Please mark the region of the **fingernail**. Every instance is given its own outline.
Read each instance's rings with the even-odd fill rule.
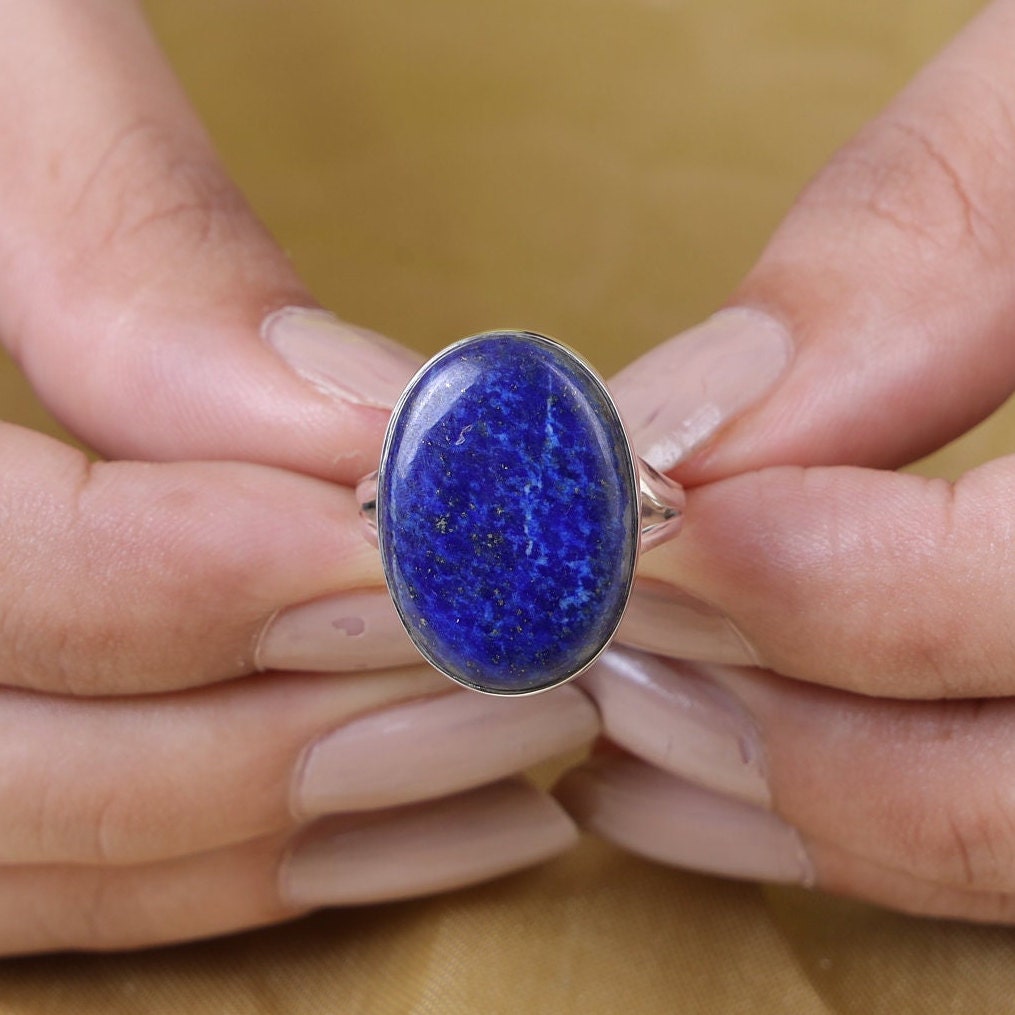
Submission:
[[[771,803],[762,738],[758,724],[737,699],[689,663],[666,661],[629,649],[611,648],[579,681],[592,695],[602,715],[605,733],[616,743],[652,764],[708,789],[766,807]]]
[[[279,669],[331,672],[347,672],[407,665],[422,661],[399,621],[389,594],[379,590],[341,594],[282,610],[271,620],[261,637],[255,653],[255,663],[258,670]]]
[[[727,877],[813,886],[815,871],[799,833],[775,814],[741,801],[715,794],[632,758],[607,757],[590,762],[566,775],[554,792],[578,824],[633,852],[664,863]]]
[[[510,775],[589,742],[599,731],[598,713],[587,697],[574,687],[562,687],[533,698],[493,698],[470,691],[457,691],[372,712],[337,729],[311,746],[296,777],[292,809],[299,817],[391,806],[452,793]]]
[[[269,315],[262,324],[262,336],[299,375],[325,394],[343,401],[379,408],[392,408],[405,386],[422,361],[416,354],[392,341],[369,331],[340,321],[328,311],[299,307],[285,307]]]
[[[720,611],[664,582],[647,578],[638,578],[618,633],[618,639],[626,645],[675,658],[700,660],[731,665],[761,665],[757,653],[733,623]]]
[[[669,470],[708,443],[717,432],[758,401],[770,390],[789,364],[793,348],[787,330],[771,316],[753,308],[732,308],[720,311],[697,326],[661,344],[614,377],[610,387],[622,411],[637,453],[662,473]]]
[[[372,903],[434,893],[480,882],[545,861],[573,846],[578,839],[573,823],[553,800],[526,783],[507,781],[436,801],[377,814],[331,818],[317,823],[298,841],[281,867],[280,892],[285,903],[301,908]]]

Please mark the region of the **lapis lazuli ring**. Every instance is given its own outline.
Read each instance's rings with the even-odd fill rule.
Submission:
[[[394,410],[385,435],[379,470],[358,484],[361,511],[380,550],[386,582],[402,624],[421,654],[442,673],[475,690],[500,695],[528,694],[551,688],[581,673],[603,652],[619,626],[631,591],[638,553],[676,533],[683,513],[683,490],[634,456],[616,408],[602,380],[577,354],[545,336],[521,330],[482,333],[452,345],[427,362],[409,383]]]

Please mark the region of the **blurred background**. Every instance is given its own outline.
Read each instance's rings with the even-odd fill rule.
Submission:
[[[715,310],[751,263],[796,193],[823,161],[982,5],[970,0],[342,0],[147,0],[149,16],[231,171],[325,306],[428,353],[472,332],[508,325],[544,331],[579,349],[607,376],[649,347]],[[0,1013],[153,1011],[241,1013],[658,1013],[993,1012],[1013,1011],[1012,932],[920,922],[800,892],[721,882],[655,867],[589,841],[575,855],[535,872],[444,898],[316,917],[299,924],[220,942],[127,957],[23,960],[0,968]],[[1011,447],[1015,418],[1008,408],[920,468],[948,476]],[[6,419],[60,434],[8,361],[0,364],[0,410]]]

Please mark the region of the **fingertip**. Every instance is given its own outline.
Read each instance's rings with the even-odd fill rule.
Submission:
[[[525,782],[510,780],[424,804],[354,816],[344,815],[319,821],[296,840],[279,870],[279,895],[286,904],[301,908],[372,903],[443,892],[498,877],[548,860],[571,848],[579,837],[574,824],[554,800]]]
[[[731,307],[676,341],[665,343],[617,378],[623,405],[630,413],[642,454],[659,469],[675,469],[681,482],[693,486],[751,470],[785,464],[897,468],[943,446],[985,418],[1010,395],[1015,378],[1015,346],[1010,339],[1015,293],[1011,270],[1015,200],[1006,167],[1015,143],[1012,127],[1015,80],[1009,58],[1014,29],[1006,3],[991,4],[875,118],[842,147],[802,193],[732,297]],[[712,395],[713,379],[699,367],[729,348],[732,360],[719,371],[720,384],[761,384],[766,375],[750,346],[724,336],[722,322],[744,322],[745,306],[780,323],[792,337],[794,361],[775,386],[749,399],[750,406],[717,427],[722,401]],[[707,337],[700,359],[691,350]]]
[[[252,461],[352,484],[374,468],[389,410],[419,361],[411,353],[311,307],[314,302],[286,256],[234,185],[135,6],[31,4],[21,12],[11,46],[0,45],[9,74],[10,146],[20,156],[3,164],[0,212],[6,226],[0,241],[0,331],[46,405],[72,433],[109,458],[172,461],[203,459]]]
[[[328,397],[343,403],[387,410],[393,409],[405,386],[422,361],[421,357],[404,347],[371,331],[341,321],[327,310],[287,305],[269,314],[261,324],[261,336],[297,374]]]
[[[778,319],[752,306],[734,306],[720,311],[705,321],[663,343],[617,374],[611,385],[637,453],[657,471],[668,473],[701,454],[725,428],[764,398],[772,390],[789,367],[795,352],[790,334]]]
[[[0,533],[8,579],[0,596],[7,636],[0,644],[0,657],[11,682],[53,692],[87,694],[148,693],[230,678],[250,670],[258,634],[272,615],[290,605],[382,584],[378,553],[361,537],[353,491],[291,472],[240,462],[135,463],[106,461],[84,470],[82,457],[52,439],[7,427],[0,443],[0,463],[9,463],[12,480],[4,489],[3,506],[9,522]]]
[[[272,312],[261,322],[250,322],[242,303],[232,308],[176,307],[171,315],[152,312],[120,316],[112,328],[93,322],[103,335],[90,334],[68,354],[59,343],[37,353],[34,369],[47,402],[75,433],[108,458],[155,461],[240,460],[287,469],[352,486],[367,473],[375,469],[391,406],[418,364],[418,356],[378,336],[342,323],[326,311],[290,306]],[[103,347],[98,362],[82,367],[80,358],[98,355],[97,343]]]
[[[666,659],[628,649],[612,648],[581,681],[585,689],[590,691],[602,715],[604,732],[613,742],[638,757],[691,782],[762,807],[770,807],[772,799],[768,783],[766,755],[760,727],[741,701],[710,676],[714,669]]]
[[[409,665],[420,660],[419,653],[408,637],[386,589],[355,590],[295,605],[278,611],[266,624],[258,639],[253,663],[257,670],[287,670],[329,672],[349,672]]]
[[[507,701],[462,689],[440,693],[369,713],[323,735],[308,751],[294,795],[294,807],[305,818],[327,813],[372,810],[450,794],[509,776],[586,745],[598,731],[598,716],[587,698],[572,687],[561,687],[537,698],[522,697]]]
[[[866,693],[913,697],[955,695],[959,688],[997,694],[1005,641],[998,624],[1000,563],[990,551],[991,534],[972,504],[1001,503],[993,483],[980,484],[976,497],[956,502],[949,485],[916,476],[865,469],[780,467],[729,478],[689,491],[685,528],[680,537],[646,555],[640,565],[642,577],[674,587],[681,595],[705,602],[729,622],[725,626],[709,615],[712,632],[734,630],[756,663],[784,675]],[[719,658],[728,642],[714,638],[711,647],[699,638],[695,651],[709,661],[747,663],[748,659]],[[669,654],[680,655],[682,634],[675,626],[660,647]],[[1003,512],[995,512],[995,524],[1003,524]],[[999,650],[991,661],[991,644]]]
[[[719,876],[813,886],[816,874],[800,834],[774,813],[739,800],[707,791],[628,756],[598,757],[565,775],[552,791],[578,825],[648,859]]]

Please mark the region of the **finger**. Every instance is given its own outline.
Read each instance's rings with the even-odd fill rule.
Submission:
[[[144,862],[205,851],[290,829],[324,814],[391,807],[461,791],[511,775],[588,743],[599,729],[592,703],[575,688],[563,687],[538,699],[494,700],[465,691],[446,691],[450,682],[427,666],[367,674],[311,677],[286,674],[251,679],[188,692],[137,699],[68,699],[8,690],[0,693],[0,864],[69,863],[112,865]]]
[[[554,792],[578,824],[625,849],[655,861],[707,874],[738,879],[818,888],[918,915],[1001,923],[1015,921],[1015,896],[1006,892],[977,891],[924,880],[903,870],[883,868],[836,846],[803,837],[787,823],[761,808],[709,791],[627,756],[600,757],[565,775]]]
[[[201,938],[282,921],[321,906],[364,904],[436,893],[490,879],[548,860],[573,845],[576,837],[572,823],[548,797],[525,783],[505,782],[427,804],[357,817],[324,820],[292,841],[276,837],[209,853],[154,864],[124,867],[45,866],[0,868],[0,953],[8,955],[61,950],[120,950]]]
[[[800,836],[797,847],[808,855],[822,885],[896,906],[930,912],[932,901],[975,894],[984,908],[1015,894],[1015,809],[1007,794],[1005,773],[1015,758],[1010,737],[1015,701],[915,702],[877,699],[820,688],[757,671],[671,662],[629,651],[612,652],[582,681],[603,714],[604,730],[614,742],[681,784],[721,795],[724,808],[738,799],[750,815],[768,813]],[[740,839],[754,846],[748,836],[730,835],[730,848]],[[678,846],[658,845],[670,855]],[[881,883],[881,896],[871,893]]]
[[[595,758],[564,775],[552,792],[578,825],[630,851],[658,861],[721,876],[811,886],[815,879],[813,863],[796,831],[772,813],[739,800],[715,794],[628,756],[610,754]]]
[[[817,843],[811,849],[819,871],[820,887],[834,894],[856,898],[913,915],[990,923],[1015,924],[1015,895],[1005,892],[968,890],[921,879],[903,871],[885,869],[835,847]]]
[[[764,470],[690,491],[682,536],[652,551],[642,561],[641,572],[652,584],[634,595],[623,640],[670,655],[761,665],[788,676],[881,696],[936,698],[1015,694],[1015,645],[1009,618],[1015,614],[1012,572],[1011,504],[1015,485],[1015,459],[1007,458],[972,471],[954,484],[914,476],[849,468]]]
[[[112,694],[155,691],[204,683],[250,672],[256,659],[265,667],[300,666],[302,660],[339,669],[417,658],[390,607],[361,619],[362,590],[384,587],[376,552],[362,537],[353,492],[324,482],[260,466],[236,463],[170,464],[88,463],[82,455],[46,437],[11,426],[0,426],[0,503],[1,615],[0,683],[63,693]],[[295,653],[285,632],[295,624],[308,643]],[[353,648],[344,667],[345,645],[365,636],[368,651]],[[315,600],[309,621],[298,605]],[[376,653],[386,638],[392,647]],[[357,595],[350,605],[343,593]]]
[[[701,328],[660,347],[620,374],[612,386],[642,455],[660,470],[679,468],[679,477],[690,484],[776,464],[855,464],[893,468],[937,447],[988,414],[1008,396],[1015,382],[1015,344],[1011,341],[1015,283],[1010,267],[1015,254],[1015,191],[1008,168],[1015,154],[1015,64],[1009,59],[1015,38],[1015,3],[1000,0],[989,6],[886,110],[845,146],[803,194],[732,299],[731,308]]]
[[[77,434],[110,457],[154,459],[222,458],[258,461],[353,483],[374,467],[387,412],[418,362],[414,355],[320,314],[299,310],[313,302],[289,263],[230,181],[134,4],[102,0],[45,0],[7,7],[0,56],[4,68],[5,148],[18,154],[0,164],[0,334],[50,408]]]

